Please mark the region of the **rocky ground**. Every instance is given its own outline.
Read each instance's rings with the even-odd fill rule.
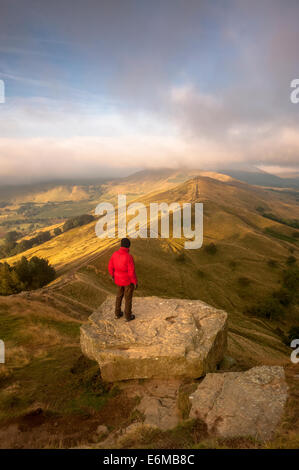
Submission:
[[[137,318],[132,322],[126,322],[124,318],[114,319],[113,312],[115,299],[110,295],[97,312],[91,315],[89,322],[81,327],[81,347],[84,354],[98,362],[100,366],[102,378],[110,382],[121,380],[178,377],[197,378],[214,369],[223,357],[227,344],[227,315],[224,311],[216,309],[198,300],[194,301],[179,299],[164,299],[156,297],[136,298],[134,302],[134,311]]]
[[[272,438],[283,417],[288,396],[288,388],[283,367],[266,365],[252,368],[246,371],[237,371],[237,361],[226,354],[227,316],[225,312],[214,308],[200,301],[149,298],[136,298],[134,308],[137,320],[127,323],[123,319],[117,320],[112,318],[113,298],[108,298],[97,312],[91,316],[89,322],[81,327],[81,346],[84,353],[97,361],[106,381],[118,380],[119,387],[136,403],[131,414],[134,418],[131,423],[112,432],[100,422],[95,440],[96,446],[104,448],[127,447],[154,432],[163,432],[185,427],[189,429],[195,427],[202,436],[235,439],[252,439],[263,442]]]

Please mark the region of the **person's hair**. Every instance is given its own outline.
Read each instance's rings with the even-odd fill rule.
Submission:
[[[129,239],[127,238],[123,238],[121,241],[121,247],[129,248],[131,244]]]

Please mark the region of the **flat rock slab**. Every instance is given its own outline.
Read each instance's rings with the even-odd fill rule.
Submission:
[[[279,366],[262,366],[253,368],[244,372],[209,373],[199,385],[197,389],[190,397],[192,405],[189,418],[198,418],[205,422],[210,433],[220,437],[228,438],[237,437],[252,437],[257,439],[266,440],[272,438],[276,428],[282,417],[287,397],[288,389],[283,368]]]
[[[156,297],[135,297],[133,303],[133,309],[136,319],[127,323],[123,318],[116,320],[114,316],[114,297],[108,297],[98,310],[89,317],[89,322],[81,326],[81,347],[84,354],[99,363],[103,380],[112,382],[116,381],[143,378],[158,378],[183,377],[198,378],[214,370],[225,354],[227,343],[227,313],[221,310],[216,309],[198,300],[170,299],[164,299]]]

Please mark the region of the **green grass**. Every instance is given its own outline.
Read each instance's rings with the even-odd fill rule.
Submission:
[[[26,331],[28,326],[37,325],[42,328],[43,326],[53,328],[59,333],[70,337],[71,338],[79,338],[79,324],[76,322],[55,320],[41,315],[31,315],[27,318],[23,316],[20,317],[12,315],[7,315],[7,312],[2,312],[2,304],[0,307],[0,337],[5,341],[11,341],[17,344],[26,344]],[[31,341],[31,336],[27,336],[27,341]]]
[[[81,354],[78,347],[61,347],[57,350],[51,349],[45,358],[33,358],[28,365],[14,371],[12,376],[7,379],[5,388],[12,383],[22,383],[22,387],[11,394],[6,395],[5,390],[0,393],[0,419],[3,419],[20,416],[30,406],[36,403],[40,403],[43,408],[58,414],[66,414],[91,413],[101,408],[106,402],[109,396],[109,391],[102,383],[99,374],[99,369],[96,363],[86,360],[86,365],[83,371],[74,374],[73,369]]]
[[[99,290],[91,285],[86,284],[82,282],[76,281],[78,282],[73,282],[67,285],[66,287],[59,289],[59,293],[61,293],[69,297],[85,304],[93,308],[99,307],[106,297],[105,292]]]
[[[0,337],[4,342],[8,341],[12,341],[19,342],[20,337],[20,333],[26,328],[26,321],[22,318],[15,318],[13,319],[9,316],[7,316],[6,312],[1,311],[2,309],[0,311]]]
[[[56,329],[59,334],[65,335],[71,338],[75,338],[78,339],[80,333],[79,332],[80,326],[78,322],[66,321],[60,321],[47,318],[43,318],[42,316],[38,316],[32,315],[31,317],[31,321],[32,323],[42,327],[43,326],[47,326]]]

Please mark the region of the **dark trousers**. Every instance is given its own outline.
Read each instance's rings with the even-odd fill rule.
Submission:
[[[120,316],[121,312],[121,306],[123,298],[124,296],[125,298],[125,315],[126,319],[129,319],[132,313],[132,300],[134,289],[134,284],[129,284],[131,285],[123,286],[117,286],[117,290],[115,308],[115,316]]]

